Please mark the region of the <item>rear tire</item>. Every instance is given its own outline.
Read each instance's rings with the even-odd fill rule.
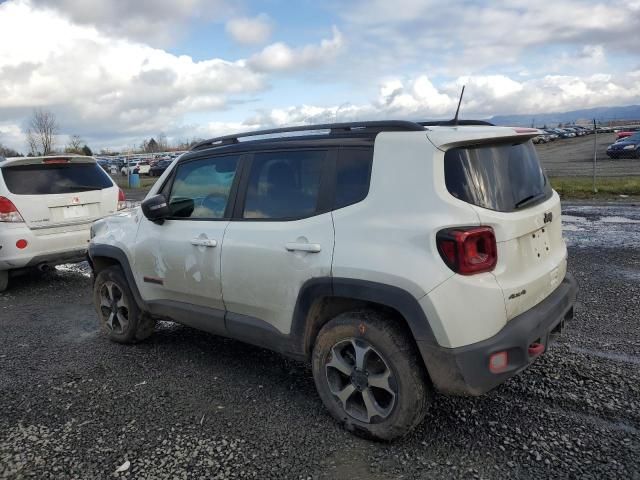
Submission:
[[[121,343],[134,343],[146,339],[153,333],[155,326],[155,321],[139,309],[120,266],[112,266],[99,272],[95,280],[93,294],[95,308],[100,320],[101,326],[111,341]]]
[[[319,332],[313,349],[312,366],[315,383],[320,397],[332,416],[348,430],[359,436],[374,440],[388,441],[406,435],[422,421],[433,398],[432,388],[414,343],[408,332],[393,318],[375,311],[366,310],[343,313],[327,323]]]
[[[2,270],[4,271],[0,271],[0,292],[3,292],[8,288],[9,274],[8,270]]]

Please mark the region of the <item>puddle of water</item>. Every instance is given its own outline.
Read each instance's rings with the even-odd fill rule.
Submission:
[[[83,262],[76,264],[68,264],[58,265],[54,268],[59,271],[62,272],[79,274],[85,277],[91,277],[91,271],[89,266],[87,262]]]
[[[563,214],[562,219],[563,223],[580,223],[589,222],[588,218],[576,216]]]
[[[599,219],[600,222],[611,223],[640,223],[640,220],[637,220],[619,216],[604,216]]]
[[[623,353],[616,353],[585,348],[572,346],[570,348],[576,352],[597,357],[615,361],[624,363],[628,363],[636,365],[640,365],[640,357],[628,355]]]

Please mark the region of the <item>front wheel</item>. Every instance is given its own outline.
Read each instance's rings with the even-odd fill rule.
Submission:
[[[421,422],[433,397],[432,390],[421,359],[409,334],[397,320],[374,311],[355,311],[341,314],[326,324],[319,333],[314,347],[312,365],[315,383],[321,399],[333,417],[348,430],[360,436],[375,440],[391,440],[407,434]]]
[[[112,266],[99,272],[95,279],[93,296],[95,308],[100,320],[101,325],[110,340],[120,343],[132,343],[143,340],[150,336],[154,332],[155,323],[153,319],[141,312],[136,303],[122,270],[119,266]]]

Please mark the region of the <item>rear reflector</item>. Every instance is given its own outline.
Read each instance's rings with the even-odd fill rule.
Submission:
[[[27,240],[23,239],[20,239],[16,241],[16,247],[19,249],[23,249],[27,247],[28,245],[28,244]]]
[[[458,228],[446,229],[438,232],[436,239],[439,253],[444,261],[453,271],[462,275],[471,275],[493,270],[497,262],[497,246],[494,232],[491,227],[462,227]]]
[[[13,223],[20,222],[24,222],[23,218],[13,203],[7,197],[0,196],[0,222],[9,222]]]
[[[126,208],[126,197],[124,191],[121,189],[119,189],[118,198],[118,210],[121,210]]]
[[[507,351],[503,351],[492,354],[489,359],[489,370],[495,374],[500,373],[506,370],[508,366],[508,355]]]

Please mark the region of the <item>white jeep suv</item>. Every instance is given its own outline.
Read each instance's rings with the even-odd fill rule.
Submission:
[[[115,212],[124,205],[124,194],[96,162],[93,157],[65,155],[0,159],[0,292],[7,288],[10,275],[17,275],[32,268],[46,270],[58,264],[84,260],[87,252],[90,226],[93,221]]]
[[[577,285],[567,271],[567,251],[561,233],[560,202],[541,169],[532,141],[538,130],[496,127],[480,122],[423,123],[386,121],[308,126],[227,136],[201,142],[166,170],[138,209],[94,223],[89,251],[94,275],[94,305],[110,339],[130,343],[151,335],[155,319],[166,319],[271,349],[310,363],[319,394],[330,413],[350,431],[374,439],[391,439],[407,433],[422,420],[436,390],[446,394],[479,396],[528,367],[548,346],[573,314]]]

